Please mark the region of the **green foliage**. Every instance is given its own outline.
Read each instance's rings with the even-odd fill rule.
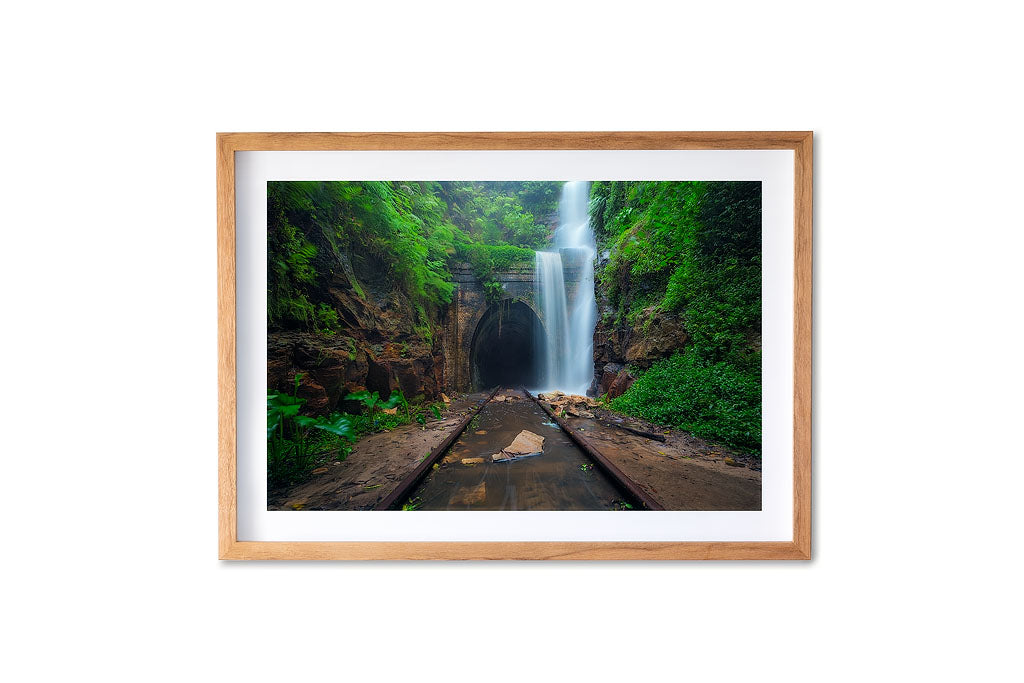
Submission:
[[[498,303],[502,299],[504,291],[501,283],[497,281],[496,276],[498,272],[507,270],[513,266],[532,263],[534,259],[534,251],[511,245],[493,245],[481,243],[473,243],[466,245],[460,245],[456,253],[458,257],[467,261],[482,284],[487,303]]]
[[[316,309],[313,323],[315,331],[322,332],[333,332],[338,328],[339,320],[337,312],[325,303],[319,303]]]
[[[654,363],[647,372],[641,375],[627,392],[609,403],[612,409],[683,429],[704,438],[723,442],[732,446],[759,452],[761,443],[761,388],[759,378],[727,362],[708,364],[697,359],[697,354],[691,350]]]
[[[501,300],[503,293],[502,284],[495,278],[498,272],[505,271],[514,266],[528,264],[534,261],[534,251],[511,245],[493,245],[481,243],[473,243],[459,246],[456,251],[456,255],[470,264],[476,277],[481,281],[488,303],[495,303]]]
[[[327,417],[315,417],[299,414],[306,401],[296,395],[303,375],[299,374],[295,377],[293,394],[269,393],[267,399],[268,486],[276,487],[292,484],[307,476],[314,467],[332,458],[343,461],[351,451],[351,443],[366,434],[393,429],[398,426],[415,422],[424,426],[430,413],[438,420],[442,414],[438,403],[423,404],[421,399],[414,399],[415,406],[409,402],[401,390],[394,390],[387,400],[381,401],[378,392],[361,391],[347,394],[343,399],[363,403],[364,411],[361,415],[334,413]],[[390,414],[384,411],[395,408],[403,409]]]
[[[363,403],[363,404],[371,414],[380,400],[378,392],[375,391],[371,393],[363,389],[362,391],[350,393],[344,396],[343,400],[348,401],[358,401]]]
[[[387,401],[381,401],[377,392],[360,391],[346,395],[343,400],[352,400],[361,402],[365,409],[362,415],[352,417],[354,428],[358,435],[391,430],[402,425],[417,423],[424,426],[431,413],[439,420],[442,414],[439,405],[435,403],[428,404],[423,402],[423,396],[417,396],[410,402],[400,389],[395,389]],[[399,408],[398,412],[388,413],[384,411]]]
[[[357,252],[381,263],[392,285],[407,296],[428,329],[431,310],[450,301],[454,287],[447,264],[456,242],[467,238],[446,218],[446,205],[438,196],[437,183],[353,182],[268,182],[268,322],[273,326],[332,332],[338,328],[338,316],[325,299],[329,284],[336,279],[347,280],[356,296],[365,297],[365,290],[346,265],[350,254]]]
[[[290,223],[279,210],[272,218],[276,229],[268,231],[268,316],[271,320],[310,324],[315,314],[315,310],[306,293],[307,287],[314,282],[317,275],[312,263],[317,254],[317,250],[304,233]],[[278,207],[271,206],[271,210]]]
[[[355,441],[356,435],[350,416],[335,413],[328,417],[312,417],[299,414],[305,400],[296,396],[302,375],[295,376],[293,394],[270,393],[267,397],[268,483],[272,487],[290,484],[302,478],[318,463],[332,456],[343,461],[351,449],[349,442]]]
[[[594,182],[591,187],[590,218],[602,247],[610,252],[607,262],[595,276],[613,309],[615,322],[643,329],[658,313],[680,314],[689,337],[687,352],[671,365],[649,370],[648,386],[638,381],[628,393],[613,403],[616,409],[686,428],[703,436],[748,448],[759,449],[760,427],[761,219],[760,183],[747,182]],[[679,388],[674,394],[654,390],[672,383],[659,383],[659,378],[671,376]]]
[[[350,401],[358,401],[362,403],[370,416],[374,416],[377,410],[389,410],[397,407],[402,406],[408,409],[409,404],[401,390],[394,390],[390,396],[386,401],[381,401],[378,392],[369,392],[365,390],[357,392],[350,393],[345,396],[343,400]]]
[[[539,220],[556,211],[561,182],[526,182],[457,182],[441,183],[443,193],[451,207],[453,219],[473,240],[491,244],[509,244],[521,247],[537,248],[547,240],[549,228]]]
[[[556,209],[560,183],[546,182],[343,182],[289,181],[268,183],[268,323],[271,328],[298,329],[336,335],[344,326],[329,291],[340,283],[358,297],[366,298],[366,283],[360,283],[352,267],[352,257],[370,260],[391,288],[406,297],[415,319],[412,332],[431,345],[441,308],[451,300],[454,288],[448,262],[456,258],[467,260],[484,283],[494,281],[493,273],[534,257],[531,248],[547,241],[549,228],[535,218],[535,211],[546,217]]]
[[[507,270],[513,266],[533,263],[535,251],[511,245],[496,245],[481,243],[470,243],[457,246],[456,256],[468,262],[478,278],[483,279],[496,272]]]
[[[483,282],[483,286],[486,302],[493,304],[499,302],[502,298],[504,289],[501,283],[495,280],[486,280]]]

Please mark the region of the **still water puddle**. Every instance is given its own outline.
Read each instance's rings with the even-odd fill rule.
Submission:
[[[440,510],[614,510],[623,508],[622,495],[610,482],[533,401],[524,398],[511,402],[491,402],[482,409],[471,426],[460,437],[436,467],[406,501],[405,509]],[[505,462],[493,462],[491,456],[510,444],[523,429],[544,437],[543,454]]]

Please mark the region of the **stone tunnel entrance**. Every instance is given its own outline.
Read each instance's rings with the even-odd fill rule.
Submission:
[[[543,357],[544,336],[541,329],[541,323],[531,308],[521,301],[510,302],[506,300],[489,306],[476,328],[471,346],[470,361],[471,382],[474,391],[499,385],[515,387],[523,385],[535,387],[538,383],[538,374],[539,359]]]

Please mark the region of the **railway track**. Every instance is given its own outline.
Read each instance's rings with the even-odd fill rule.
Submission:
[[[664,507],[617,467],[582,435],[575,431],[545,403],[522,387],[523,392],[535,402],[566,434],[603,472],[621,491],[628,496],[635,505],[641,505],[644,509],[662,511]]]
[[[583,436],[573,431],[569,425],[526,389],[522,388],[523,393],[539,406],[592,463],[602,472],[609,481],[635,509],[664,510],[663,506],[626,475]],[[411,472],[384,498],[375,506],[375,510],[397,510],[417,489],[433,468],[447,453],[482,409],[491,402],[501,387],[497,387],[488,394],[487,398],[474,407],[458,424],[448,436],[430,452],[426,458]]]
[[[424,460],[408,475],[403,479],[393,491],[375,506],[373,510],[389,510],[396,509],[409,495],[431,470],[434,464],[441,459],[468,426],[472,420],[486,404],[492,400],[501,387],[495,387],[490,393],[487,398],[471,410],[456,427],[449,436],[436,446]]]

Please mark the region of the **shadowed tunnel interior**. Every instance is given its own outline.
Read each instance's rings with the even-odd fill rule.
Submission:
[[[543,357],[543,351],[540,347],[544,342],[540,321],[530,307],[524,302],[504,302],[490,306],[481,319],[474,334],[470,357],[472,383],[475,390],[501,385],[514,387],[522,385],[533,386],[537,384],[537,372],[538,360]]]

